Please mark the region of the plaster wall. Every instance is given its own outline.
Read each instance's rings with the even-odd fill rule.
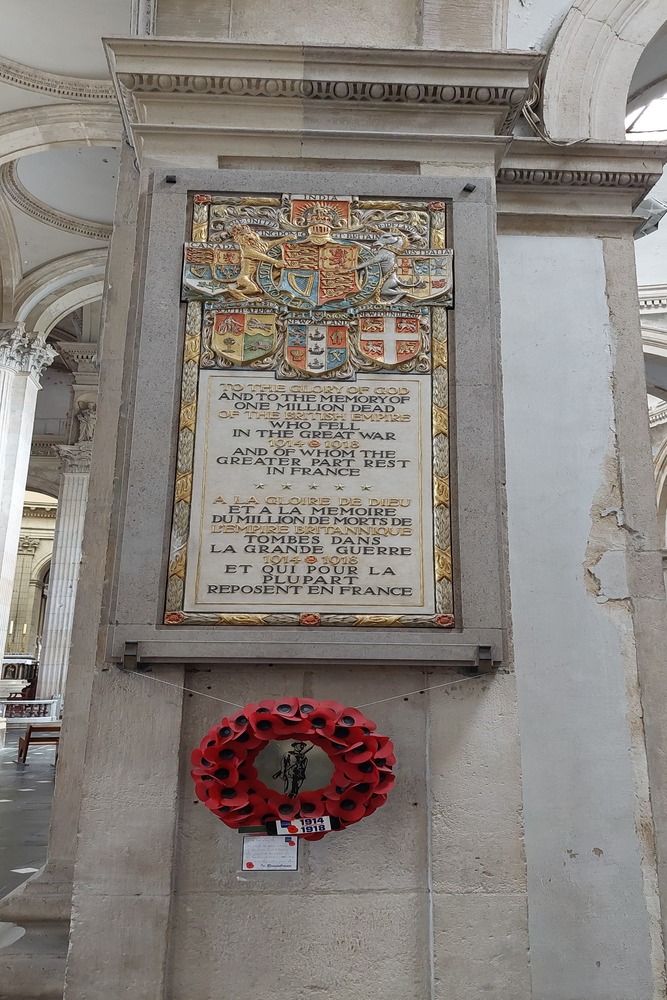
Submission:
[[[71,373],[48,368],[42,376],[42,386],[37,396],[34,431],[34,435],[59,435],[64,433],[70,404],[70,388],[72,381]]]
[[[34,219],[12,206],[10,211],[16,230],[24,276],[46,262],[79,251],[106,247],[106,242],[94,240],[47,225]]]
[[[618,493],[612,384],[614,353],[601,240],[503,235],[499,240],[502,311],[502,344],[506,445],[510,583],[521,739],[533,989],[539,1000],[649,1000],[662,973],[662,955],[653,915],[657,910],[648,786],[632,624],[623,542],[606,536],[617,531],[617,510],[605,510],[607,497]]]
[[[539,51],[547,51],[555,36],[565,16],[572,5],[571,0],[510,0],[508,7],[506,40],[508,49],[533,49]]]

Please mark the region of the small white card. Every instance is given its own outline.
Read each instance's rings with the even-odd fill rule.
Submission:
[[[244,835],[243,840],[243,871],[298,871],[298,840],[292,835],[275,837]]]

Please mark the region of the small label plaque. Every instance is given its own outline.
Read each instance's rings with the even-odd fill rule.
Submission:
[[[298,871],[298,842],[294,836],[289,835],[280,837],[258,836],[243,836],[243,871]]]

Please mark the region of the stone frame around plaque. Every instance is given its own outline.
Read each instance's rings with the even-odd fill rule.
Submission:
[[[131,642],[142,660],[157,662],[234,662],[285,661],[334,662],[343,654],[350,663],[376,662],[421,664],[474,663],[480,646],[490,646],[495,662],[503,661],[507,587],[503,519],[502,425],[499,388],[497,282],[493,180],[483,174],[435,177],[335,172],[203,170],[176,167],[156,169],[147,164],[141,184],[145,213],[137,234],[137,277],[129,324],[139,324],[141,332],[126,380],[127,421],[131,443],[123,469],[125,506],[118,522],[114,576],[111,582],[107,647],[110,658],[122,657]],[[455,248],[456,314],[449,322],[449,370],[452,411],[450,447],[452,558],[457,569],[452,584],[455,626],[442,628],[340,626],[314,621],[319,627],[260,625],[164,624],[181,398],[186,305],[174,293],[182,272],[184,238],[191,234],[193,194],[199,193],[303,191],[363,192],[365,197],[428,199],[449,204]]]
[[[164,620],[165,625],[312,625],[451,628],[455,626],[452,580],[448,422],[447,315],[453,304],[452,248],[449,244],[448,205],[440,200],[325,195],[192,193],[191,242],[185,242],[182,297],[187,304],[172,529]],[[409,520],[418,530],[376,527],[376,533],[403,530],[409,536],[396,559],[367,555],[377,578],[364,578],[364,566],[352,565],[333,577],[334,548],[307,544],[322,539],[300,534],[301,545],[280,545],[277,534],[266,548],[275,553],[297,548],[305,552],[283,577],[270,573],[274,565],[253,566],[251,555],[241,555],[245,578],[214,585],[227,593],[226,601],[203,597],[205,570],[220,578],[203,551],[238,551],[242,536],[215,536],[218,529],[243,529],[243,524],[210,524],[235,517],[227,511],[265,512],[266,531],[283,531],[283,518],[270,507],[264,484],[250,481],[235,505],[222,495],[204,512],[202,497],[209,473],[200,467],[209,442],[232,434],[263,435],[256,442],[284,455],[286,449],[251,422],[247,431],[232,430],[244,413],[223,410],[236,416],[231,426],[220,422],[214,435],[202,415],[214,371],[255,389],[263,378],[268,399],[280,394],[269,391],[272,377],[283,380],[286,400],[315,387],[322,398],[340,400],[345,393],[354,394],[361,378],[383,393],[382,375],[425,400],[415,414],[375,413],[384,423],[354,424],[356,436],[367,440],[388,421],[407,418],[413,425],[388,423],[387,428],[414,432],[402,455],[417,453],[419,462],[418,492],[410,518],[402,519],[394,506],[372,507],[387,524]],[[294,472],[313,474],[307,489],[333,493],[325,509],[333,521],[344,519],[359,485],[349,479],[324,483],[313,475],[336,469],[304,468],[307,462],[326,463],[325,442],[303,442]],[[311,532],[318,495],[290,498],[286,492],[279,513],[298,502],[304,524],[289,530]],[[360,440],[344,442],[342,464],[353,465],[355,455],[368,454]],[[334,550],[392,552],[384,538],[364,546],[339,546]],[[227,485],[235,470],[228,468],[213,493],[239,493],[239,486]],[[213,561],[237,574],[239,555]],[[378,594],[378,607],[370,596],[356,607],[350,593]],[[308,433],[317,439],[322,423],[315,418]],[[277,607],[267,595],[283,592]],[[283,469],[269,467],[266,471],[284,475]],[[279,461],[255,456],[254,462]]]

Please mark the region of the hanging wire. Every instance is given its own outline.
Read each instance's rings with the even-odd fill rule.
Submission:
[[[245,706],[227,700],[192,689],[165,680],[146,673],[140,673],[136,671],[127,671],[127,673],[132,673],[136,675],[144,677],[146,679],[172,687],[180,691],[207,698],[212,700],[241,709]]]
[[[541,98],[541,92],[540,83],[536,80],[532,87],[530,96],[523,106],[521,112],[523,117],[533,131],[541,138],[550,145],[556,147],[568,147],[586,141],[581,139],[567,140],[554,140],[549,136],[545,126],[536,110],[539,105]]]
[[[482,673],[432,686],[417,689],[356,706],[360,708],[366,708],[392,701],[406,698],[414,695],[427,693],[436,690],[457,685],[482,678],[487,675]],[[143,673],[139,675],[152,681],[174,688],[179,691],[202,697],[241,709],[245,706],[193,689],[156,677],[152,674]],[[128,673],[137,673],[135,670]]]
[[[456,680],[411,691],[404,694],[393,696],[357,706],[360,708],[365,708],[418,694],[425,694],[431,691],[464,683],[469,681],[481,679],[486,674],[481,673],[466,677],[460,678]]]

